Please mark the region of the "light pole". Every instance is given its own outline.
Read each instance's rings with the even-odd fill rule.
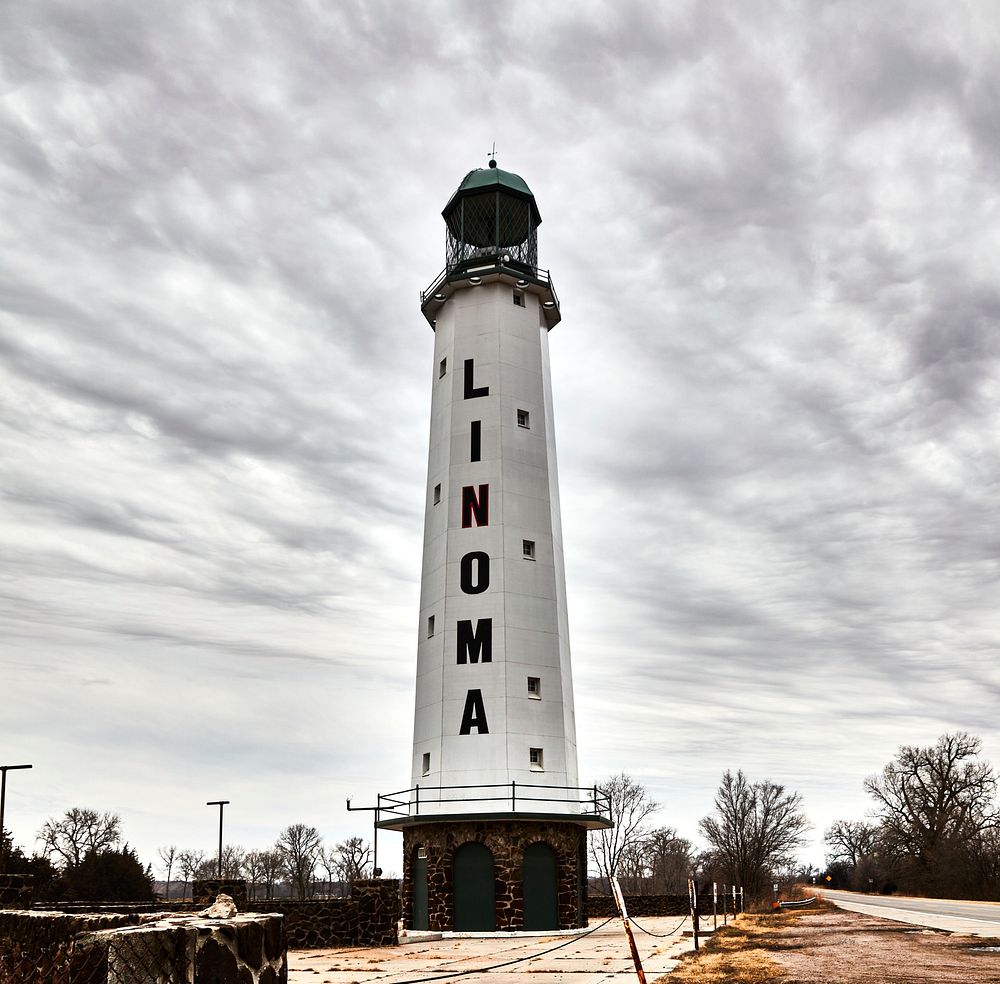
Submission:
[[[20,765],[8,765],[0,766],[0,875],[6,872],[6,855],[5,842],[3,837],[4,829],[5,798],[6,788],[6,776],[8,771],[29,769],[33,766],[29,764],[24,764]]]
[[[229,804],[231,801],[208,801],[205,805],[219,806],[219,845],[218,854],[217,877],[221,882],[222,879],[223,838],[223,816],[224,806]]]

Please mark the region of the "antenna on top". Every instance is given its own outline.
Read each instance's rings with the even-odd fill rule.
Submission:
[[[496,155],[495,140],[492,145],[491,151],[489,155],[489,168],[496,168],[497,166],[496,158],[495,160]]]

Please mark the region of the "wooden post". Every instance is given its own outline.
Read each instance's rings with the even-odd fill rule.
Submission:
[[[691,907],[691,927],[694,937],[694,949],[698,950],[698,883],[692,878],[688,878],[688,902]]]
[[[616,876],[612,876],[611,883],[615,899],[619,909],[629,945],[639,984],[646,984],[646,979],[629,921],[624,896]]]
[[[713,932],[717,930],[717,914],[718,890],[717,882],[713,882]]]

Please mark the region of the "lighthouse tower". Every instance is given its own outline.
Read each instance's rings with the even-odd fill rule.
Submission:
[[[379,798],[379,826],[404,831],[404,915],[410,928],[442,930],[556,929],[585,924],[586,829],[609,825],[596,789],[579,787],[567,612],[547,335],[562,317],[550,275],[538,268],[537,230],[542,218],[525,180],[491,162],[465,176],[442,213],[446,224],[446,267],[421,297],[421,310],[435,334],[411,779],[410,789]]]

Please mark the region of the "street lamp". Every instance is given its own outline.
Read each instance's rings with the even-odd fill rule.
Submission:
[[[224,806],[229,804],[231,801],[208,801],[205,805],[219,806],[219,845],[218,854],[217,877],[221,882],[222,879],[223,838],[223,816]]]
[[[31,769],[33,765],[27,764],[20,765],[8,765],[0,766],[0,875],[6,872],[6,855],[5,842],[3,837],[4,829],[5,796],[6,790],[6,776],[8,771]]]

